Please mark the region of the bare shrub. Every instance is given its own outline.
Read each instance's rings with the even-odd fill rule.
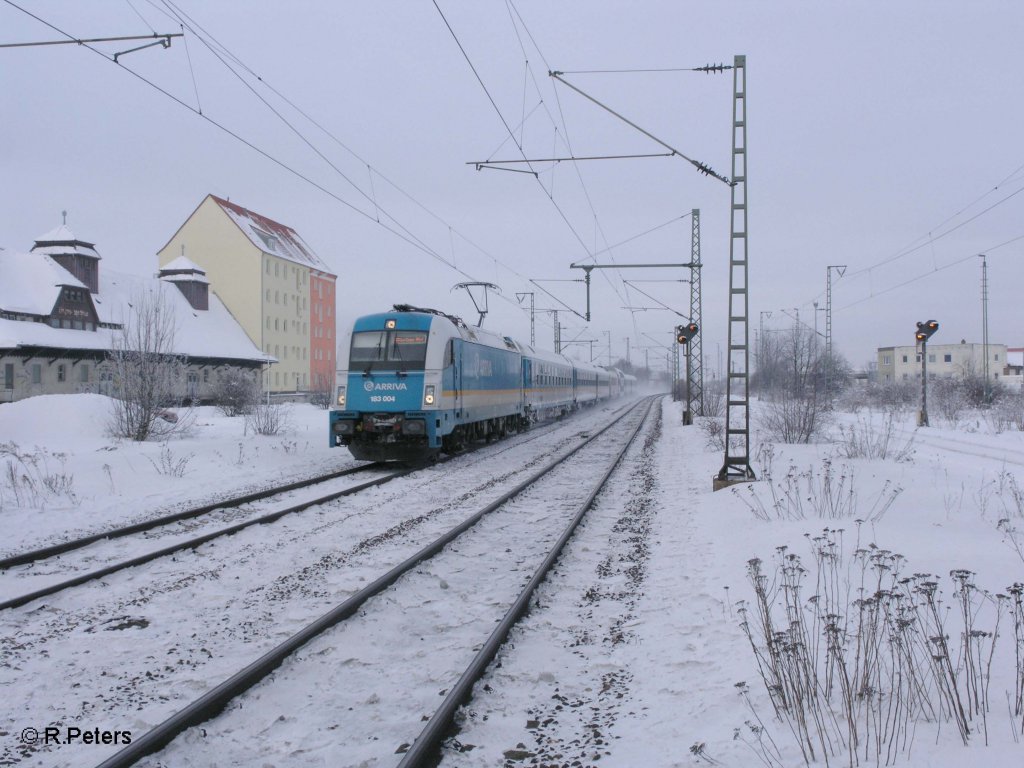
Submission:
[[[909,754],[916,730],[931,722],[938,729],[950,723],[965,745],[976,738],[987,744],[991,709],[990,690],[1000,680],[1006,684],[1010,718],[1018,729],[1024,713],[1024,676],[1022,670],[1024,631],[1024,589],[1018,582],[1008,588],[1009,595],[992,595],[976,587],[973,572],[962,568],[950,571],[952,598],[943,598],[938,577],[925,573],[905,574],[906,558],[872,544],[846,555],[843,530],[828,529],[810,539],[813,564],[808,564],[786,547],[778,547],[772,567],[757,557],[747,562],[747,577],[753,589],[753,602],[740,604],[741,627],[748,639],[775,715],[786,724],[800,748],[806,765],[847,752],[852,766],[859,756],[875,764],[893,764],[898,754]],[[1016,653],[1005,653],[993,664],[1002,617],[1008,612],[1015,625]],[[754,712],[745,684],[738,684]]]
[[[817,438],[823,437],[831,418],[822,401],[812,391],[802,396],[791,396],[762,402],[760,424],[770,441],[785,443],[808,443]]]
[[[219,411],[225,416],[232,417],[248,414],[259,400],[261,395],[259,376],[238,370],[230,370],[219,377],[212,393],[214,403]]]
[[[724,382],[720,381],[714,381],[708,383],[705,387],[702,394],[702,410],[695,415],[716,418],[725,416],[725,391]]]
[[[966,410],[970,405],[970,399],[968,391],[961,380],[950,378],[929,380],[929,406],[936,411],[947,426],[955,429],[960,423]]]
[[[890,459],[897,462],[909,461],[913,455],[914,435],[901,442],[896,436],[896,415],[891,411],[882,416],[881,424],[876,423],[871,414],[857,416],[854,424],[840,424],[838,428],[840,433],[839,452],[845,458]]]
[[[904,413],[916,407],[920,400],[920,384],[909,381],[877,383],[869,385],[867,389],[867,399],[872,406],[892,413]]]
[[[186,472],[188,464],[194,456],[191,454],[187,456],[176,457],[169,447],[167,443],[162,443],[158,461],[154,461],[151,457],[147,457],[158,473],[162,475],[176,477],[183,477]]]
[[[814,517],[834,520],[847,518],[874,521],[880,520],[902,492],[903,488],[886,481],[869,507],[863,509],[858,497],[853,467],[844,464],[837,469],[831,459],[825,459],[819,472],[812,467],[802,471],[792,463],[783,477],[777,480],[772,473],[770,458],[762,472],[761,479],[766,485],[770,498],[763,498],[762,483],[746,484],[743,494],[739,488],[732,489],[757,518],[765,521],[778,520],[798,520]]]
[[[714,450],[725,450],[725,425],[724,418],[701,418],[698,422],[700,429],[704,436],[707,447]]]
[[[984,412],[985,419],[992,431],[998,434],[1015,429],[1019,431],[1024,431],[1024,397],[1018,394],[1012,394],[1008,393],[996,399],[990,408]]]
[[[309,403],[323,410],[327,410],[333,404],[333,393],[329,384],[319,386],[311,390],[309,397]]]
[[[114,375],[114,400],[108,427],[112,435],[142,441],[155,437],[164,437],[187,426],[188,420],[166,418],[165,409],[182,406],[186,365],[185,358],[175,352],[175,321],[172,308],[159,290],[144,290],[136,293],[129,304],[131,312],[123,321],[121,332],[113,337],[113,347],[107,358]]]
[[[245,425],[246,435],[250,430],[255,434],[275,436],[288,427],[290,419],[290,411],[284,403],[268,402],[261,400],[254,405],[250,413],[245,415]]]
[[[78,501],[74,491],[74,476],[66,471],[66,454],[50,454],[44,450],[22,451],[16,443],[0,443],[0,456],[4,461],[3,475],[0,479],[0,509],[7,503],[17,507],[40,507],[53,500],[63,497],[75,505]],[[59,469],[51,465],[51,460],[59,463]]]

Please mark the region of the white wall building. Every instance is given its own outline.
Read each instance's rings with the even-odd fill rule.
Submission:
[[[931,343],[927,345],[927,371],[929,379],[950,378],[961,378],[983,375],[986,348],[984,344],[962,341],[958,344],[937,344]],[[920,348],[916,345],[877,348],[878,373],[877,380],[881,383],[920,380],[922,368]],[[989,376],[994,380],[1002,380],[1007,374],[1007,345],[990,343],[987,347]]]
[[[134,276],[99,269],[100,257],[92,244],[77,239],[65,225],[40,238],[29,254],[0,250],[0,404],[35,395],[83,392],[113,394],[113,372],[106,360],[115,339],[131,316],[133,299],[144,292],[156,293],[173,313],[176,327],[174,352],[187,358],[187,372],[181,384],[183,397],[209,399],[220,375],[230,370],[245,370],[254,376],[275,359],[256,348],[210,287],[201,269],[183,259],[169,263],[159,278]]]

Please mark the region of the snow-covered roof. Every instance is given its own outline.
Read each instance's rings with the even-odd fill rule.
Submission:
[[[293,229],[221,198],[211,195],[210,197],[216,202],[259,250],[318,270],[330,273],[330,269],[312,250]]]
[[[195,310],[178,288],[166,280],[124,274],[105,269],[100,272],[98,293],[91,296],[101,323],[122,325],[131,316],[134,299],[144,292],[158,291],[174,314],[176,329],[175,352],[189,356],[270,362],[277,359],[260,351],[215,294],[210,293],[208,310]],[[0,253],[0,307],[6,311],[48,316],[52,310],[62,286],[88,288],[49,257],[36,254],[16,254]],[[61,349],[110,350],[117,329],[99,328],[95,331],[54,328],[45,323],[0,319],[0,348],[39,346]]]
[[[256,347],[217,296],[211,291],[208,310],[195,310],[178,288],[168,281],[103,270],[100,275],[99,292],[93,299],[101,322],[121,325],[131,318],[131,303],[144,291],[160,291],[175,315],[176,331],[176,352],[195,357],[215,357],[235,359],[258,360],[268,362],[277,359],[263,353]]]
[[[36,254],[56,255],[65,254],[80,254],[89,256],[97,259],[101,258],[92,243],[80,240],[76,237],[70,228],[65,225],[61,225],[36,239],[32,252]]]
[[[209,280],[205,277],[206,271],[184,256],[179,256],[160,269],[159,277],[163,280],[173,282],[195,282],[209,284]]]
[[[183,255],[174,259],[160,269],[163,272],[195,271],[205,275],[206,273],[204,269]]]
[[[209,284],[209,280],[199,273],[177,273],[175,274],[161,274],[159,279],[170,282],[192,282],[205,284]]]
[[[0,309],[8,312],[38,315],[49,315],[60,296],[62,286],[89,289],[83,283],[49,257],[37,253],[29,254],[0,251],[0,274],[3,278],[0,282]]]

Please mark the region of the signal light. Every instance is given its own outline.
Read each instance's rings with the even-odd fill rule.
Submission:
[[[933,320],[929,320],[924,322],[917,322],[917,330],[915,334],[915,339],[919,342],[923,342],[930,338],[938,329],[939,325],[937,321]]]
[[[699,326],[695,323],[692,322],[688,324],[679,326],[676,327],[676,336],[678,344],[687,344],[699,331]]]

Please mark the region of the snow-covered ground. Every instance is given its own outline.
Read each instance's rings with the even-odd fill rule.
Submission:
[[[884,698],[875,730],[858,725],[859,763],[921,766],[1024,765],[1020,715],[1010,715],[1018,693],[1013,628],[1008,587],[1024,580],[1024,557],[1008,528],[1024,528],[1017,477],[1024,468],[1024,434],[1014,431],[993,435],[979,419],[966,430],[915,429],[911,412],[896,418],[889,459],[846,459],[838,427],[831,441],[802,447],[754,441],[758,476],[771,472],[774,500],[767,480],[713,493],[711,481],[723,459],[698,426],[682,427],[678,404],[665,400],[658,429],[648,428],[601,499],[465,713],[444,765],[804,765],[791,721],[776,718],[750,642],[740,625],[744,601],[753,620],[757,615],[748,562],[759,557],[769,591],[777,583],[779,564],[804,568],[798,599],[823,686],[829,678],[823,627],[813,624],[815,603],[838,608],[849,636],[882,577],[885,592],[933,590],[970,735],[966,747],[955,722],[925,678],[931,659],[920,657],[920,701],[932,701],[937,716],[909,721],[888,705],[910,699]],[[141,732],[345,596],[353,575],[370,578],[463,511],[453,500],[494,494],[545,452],[609,416],[608,408],[467,455],[461,476],[440,467],[374,491],[366,502],[246,534],[227,547],[198,551],[0,615],[0,690],[10,711],[0,727],[0,765],[90,765],[100,762],[114,747],[81,744],[37,751],[20,744],[22,729],[59,725]],[[0,408],[0,552],[8,554],[166,511],[352,463],[343,452],[326,448],[326,412],[305,405],[293,408],[290,429],[274,438],[244,435],[242,422],[202,408],[190,433],[163,445],[122,443],[104,436],[105,400],[95,395],[35,398]],[[400,744],[382,744],[375,758],[349,748],[353,734],[373,732],[373,717],[360,707],[338,714],[333,728],[303,716],[301,676],[289,673],[289,695],[261,694],[231,713],[231,730],[252,717],[251,737],[243,756],[218,758],[215,737],[196,743],[208,765],[394,765]],[[960,605],[950,571],[966,568],[977,670],[991,669],[985,717],[970,704],[971,678],[962,667]],[[849,732],[837,706],[818,706],[823,731],[808,730],[817,763],[849,765]],[[426,518],[408,542],[354,550],[358,543],[407,519],[407,512]],[[877,436],[887,431],[884,413],[837,414],[837,422]],[[879,635],[881,666],[869,681],[884,689],[889,646]],[[775,627],[786,629],[782,591],[772,592]],[[450,578],[430,570],[441,612]],[[373,674],[352,701],[375,701]],[[998,605],[1002,611],[991,664],[989,650]],[[188,457],[180,477],[165,470]],[[403,635],[374,640],[401,647]],[[839,517],[819,517],[817,508],[829,506]],[[382,672],[380,687],[396,685]],[[764,644],[752,619],[755,644]]]

